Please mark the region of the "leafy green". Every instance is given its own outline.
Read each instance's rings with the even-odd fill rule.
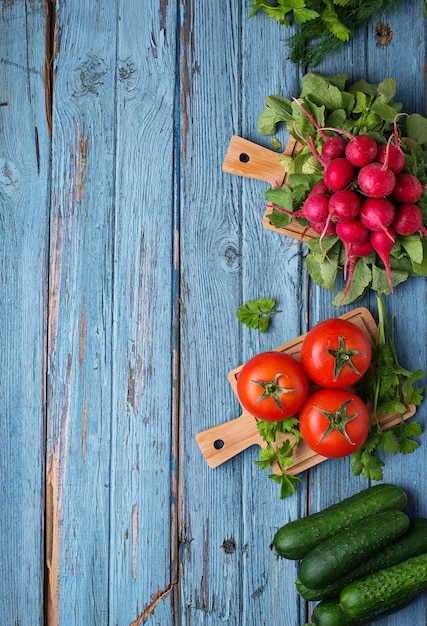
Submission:
[[[380,453],[395,455],[399,453],[404,454],[412,453],[420,444],[412,438],[419,436],[422,431],[421,425],[414,421],[408,422],[404,421],[404,416],[410,405],[419,406],[423,399],[423,390],[415,385],[424,377],[425,372],[420,369],[412,373],[399,364],[396,351],[394,335],[394,317],[389,324],[382,299],[377,297],[379,317],[376,346],[374,353],[374,373],[366,377],[360,390],[361,395],[367,393],[367,399],[372,399],[373,404],[369,434],[367,439],[363,446],[350,457],[353,475],[363,474],[366,478],[374,480],[382,480],[384,463],[380,457]],[[401,419],[395,426],[383,431],[378,420],[378,415],[396,415],[400,415]]]
[[[261,438],[267,443],[266,447],[260,449],[260,459],[253,462],[265,470],[271,470],[269,477],[280,486],[280,498],[283,499],[288,497],[295,493],[295,483],[302,481],[298,476],[291,475],[287,471],[293,464],[293,451],[302,437],[298,428],[298,418],[294,417],[278,422],[270,422],[262,420],[258,421],[257,425]],[[274,471],[275,465],[279,471]]]
[[[250,18],[260,11],[270,18],[287,27],[296,26],[297,32],[287,39],[287,45],[290,51],[290,58],[292,62],[315,67],[325,55],[331,54],[339,50],[343,43],[348,42],[356,31],[360,28],[367,25],[369,21],[390,9],[401,4],[401,0],[334,0],[250,0]]]
[[[269,216],[269,220],[274,227],[279,228],[284,228],[290,224],[292,220],[291,216],[278,210],[274,207],[272,212]]]
[[[238,308],[236,312],[236,316],[238,320],[249,328],[259,330],[262,334],[266,331],[270,323],[271,317],[275,314],[282,311],[275,310],[275,301],[269,297],[256,300],[249,300]]]
[[[278,0],[278,5],[276,6],[272,5],[268,0],[253,0],[251,5],[252,9],[250,14],[250,18],[261,9],[269,18],[272,18],[288,27],[291,25],[291,18],[292,16],[296,24],[300,24],[320,16],[319,13],[313,9],[307,8],[305,0]]]
[[[421,146],[427,144],[427,119],[419,114],[415,113],[416,114],[409,115],[406,121],[406,126],[409,136],[416,140]]]

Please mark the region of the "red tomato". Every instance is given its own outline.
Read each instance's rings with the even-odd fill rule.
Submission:
[[[312,450],[325,457],[336,458],[347,456],[358,450],[367,439],[370,417],[366,406],[359,396],[349,391],[322,388],[310,395],[301,410],[299,416],[299,425],[301,434],[304,440]]]
[[[300,410],[308,395],[308,379],[300,363],[293,357],[283,352],[271,351],[258,354],[247,362],[242,368],[237,378],[237,395],[243,407],[256,418],[268,421],[280,421],[293,416]]]
[[[365,333],[357,326],[350,321],[338,318],[332,318],[319,323],[306,334],[301,349],[301,362],[309,378],[315,383],[323,387],[336,388],[343,388],[351,386],[361,379],[368,369],[371,362],[372,354],[371,344]]]

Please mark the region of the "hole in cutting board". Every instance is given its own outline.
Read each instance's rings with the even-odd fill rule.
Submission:
[[[248,163],[250,161],[250,157],[249,155],[245,153],[241,153],[239,156],[239,160],[243,163]]]
[[[220,439],[216,439],[213,444],[214,448],[218,450],[223,448],[224,446],[224,441]]]

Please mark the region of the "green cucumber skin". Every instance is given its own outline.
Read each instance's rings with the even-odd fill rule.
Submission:
[[[339,595],[340,592],[348,583],[384,568],[389,567],[410,558],[427,552],[427,518],[416,518],[411,520],[409,530],[395,542],[385,548],[379,553],[370,558],[351,571],[349,575],[341,578],[337,582],[318,589],[311,589],[302,584],[299,580],[295,581],[297,591],[305,600],[312,601],[326,599],[331,599]]]
[[[367,619],[354,619],[346,615],[340,605],[338,598],[326,600],[319,603],[314,609],[312,615],[312,621],[314,626],[362,626],[370,624],[374,621],[380,620],[388,615],[398,612],[410,604],[414,600],[416,596],[412,596],[408,599],[400,602],[386,609],[380,609],[374,612]]]
[[[338,599],[330,600],[325,600],[319,603],[314,609],[312,615],[312,621],[315,626],[350,626],[354,620],[344,613],[339,603]]]
[[[368,488],[323,510],[300,519],[292,521],[279,528],[273,539],[273,546],[278,555],[288,559],[301,559],[321,541],[333,535],[350,524],[357,522],[374,513],[378,513],[384,510],[403,510],[407,502],[406,493],[398,486],[386,483],[382,483]]]
[[[303,558],[298,569],[298,579],[307,587],[314,589],[323,587],[328,584],[333,583],[349,573],[356,566],[399,538],[409,529],[411,519],[403,512],[396,509],[375,514],[344,529],[320,543]]]
[[[349,584],[340,592],[339,601],[344,612],[353,619],[366,619],[372,615],[376,616],[380,610],[384,611],[392,609],[421,592],[427,589],[427,552],[390,567],[381,570]]]

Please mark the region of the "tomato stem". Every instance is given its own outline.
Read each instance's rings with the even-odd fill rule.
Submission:
[[[291,393],[297,391],[294,389],[288,389],[280,386],[278,382],[280,377],[284,376],[286,375],[282,373],[278,373],[269,381],[265,381],[253,380],[253,382],[259,385],[263,388],[264,392],[260,395],[256,401],[257,403],[265,399],[270,398],[274,401],[278,408],[279,408],[282,412],[283,408],[280,401],[280,395],[282,394]]]
[[[360,414],[359,410],[355,414],[347,415],[347,408],[353,399],[349,399],[342,404],[339,408],[334,411],[330,412],[318,407],[313,407],[328,419],[329,423],[328,427],[320,439],[319,443],[326,438],[329,434],[335,430],[341,433],[350,444],[355,445],[353,441],[350,438],[346,430],[346,425]]]
[[[326,349],[329,354],[335,359],[334,370],[334,380],[336,382],[343,368],[347,366],[358,375],[360,375],[360,373],[352,361],[352,357],[359,355],[366,355],[363,351],[352,349],[348,349],[345,344],[345,336],[339,336],[338,341],[338,349],[330,349],[330,342]]]

